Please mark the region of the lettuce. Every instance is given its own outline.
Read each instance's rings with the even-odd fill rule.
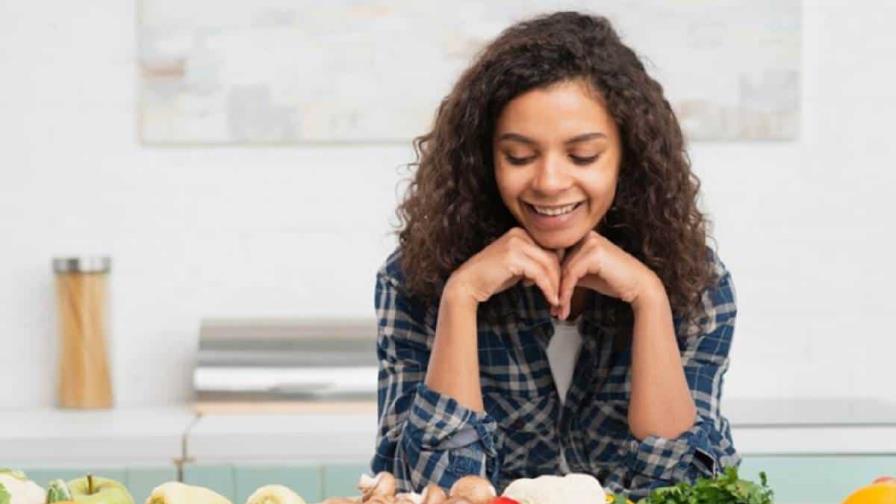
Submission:
[[[736,468],[727,468],[722,475],[714,479],[702,478],[693,484],[681,483],[674,486],[658,489],[653,492],[647,497],[639,501],[640,504],[773,504],[773,490],[767,486],[767,478],[764,472],[760,473],[760,483],[739,479]]]

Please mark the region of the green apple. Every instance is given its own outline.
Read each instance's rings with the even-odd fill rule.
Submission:
[[[117,481],[110,479],[89,475],[83,478],[78,478],[68,482],[69,489],[75,502],[87,504],[134,504],[133,498],[123,484]]]

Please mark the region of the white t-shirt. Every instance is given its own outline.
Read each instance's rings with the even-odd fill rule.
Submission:
[[[571,383],[572,376],[582,343],[582,339],[578,332],[577,319],[572,321],[554,320],[554,334],[550,341],[546,351],[551,371],[560,397],[561,403],[565,402],[566,395]]]
[[[566,396],[571,383],[572,377],[582,343],[582,339],[578,331],[577,325],[578,319],[571,321],[554,320],[554,334],[550,341],[546,350],[548,360],[561,403],[565,403]],[[569,469],[562,443],[560,449],[560,463],[561,473],[568,473]]]

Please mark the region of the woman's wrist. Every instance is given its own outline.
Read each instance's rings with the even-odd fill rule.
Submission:
[[[454,273],[447,280],[441,296],[440,304],[448,304],[452,306],[464,307],[476,310],[479,303],[468,283],[458,273]]]
[[[666,291],[661,279],[656,274],[652,273],[641,282],[642,287],[630,304],[635,315],[658,304],[668,303],[668,299]]]

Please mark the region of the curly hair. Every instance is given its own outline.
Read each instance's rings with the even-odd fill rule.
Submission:
[[[439,105],[431,131],[413,140],[416,161],[407,166],[415,169],[397,213],[401,264],[409,292],[427,302],[436,302],[446,278],[466,260],[517,224],[503,203],[496,184],[492,153],[492,140],[496,122],[505,105],[520,94],[564,81],[583,79],[601,95],[620,132],[623,150],[616,195],[612,206],[597,227],[603,235],[651,268],[664,282],[674,314],[690,319],[700,315],[702,291],[714,282],[712,264],[706,260],[707,220],[696,205],[701,182],[691,171],[680,126],[660,84],[650,77],[635,52],[623,43],[606,18],[574,12],[558,12],[529,19],[510,26],[480,52]],[[631,321],[630,306],[616,299],[609,306],[610,321]]]

